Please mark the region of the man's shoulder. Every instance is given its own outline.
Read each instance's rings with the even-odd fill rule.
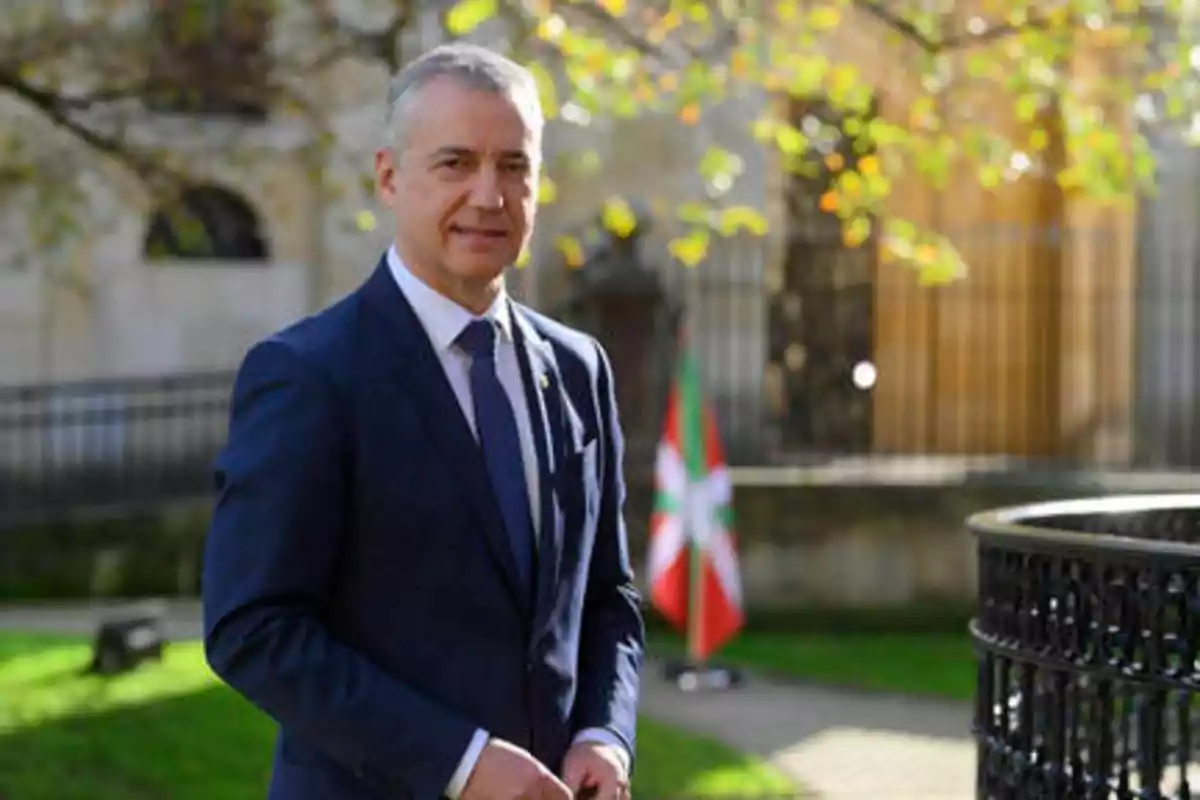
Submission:
[[[313,313],[304,316],[272,332],[254,343],[246,354],[247,361],[260,352],[273,351],[285,353],[307,367],[331,374],[338,372],[338,365],[345,364],[358,314],[358,293],[354,292]]]

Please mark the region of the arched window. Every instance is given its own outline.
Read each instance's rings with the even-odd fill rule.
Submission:
[[[177,198],[159,207],[150,218],[144,246],[145,259],[150,261],[165,260],[251,261],[266,262],[269,258],[268,248],[257,214],[248,203],[228,190],[213,186],[196,186],[184,190]]]

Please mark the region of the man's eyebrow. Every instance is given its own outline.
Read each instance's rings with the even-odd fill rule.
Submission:
[[[469,147],[457,146],[445,146],[436,149],[430,158],[431,162],[437,162],[447,158],[476,158],[479,154]],[[518,161],[526,163],[531,161],[529,154],[522,150],[507,150],[499,153],[499,159],[506,161]]]
[[[446,146],[437,149],[433,155],[434,160],[447,157],[463,157],[470,156],[474,154],[470,148],[458,146]]]

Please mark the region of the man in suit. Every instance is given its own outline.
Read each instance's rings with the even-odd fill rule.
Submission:
[[[528,241],[535,213],[543,126],[535,84],[526,69],[488,50],[458,43],[428,52],[396,76],[388,101],[388,140],[374,156],[378,195],[394,214],[396,238],[366,282],[342,301],[252,346],[239,370],[233,394],[229,439],[216,464],[217,503],[206,547],[203,589],[206,654],[215,673],[280,724],[269,795],[274,800],[569,798],[587,788],[604,800],[628,796],[644,635],[623,520],[622,440],[608,356],[595,340],[531,311],[505,296],[503,275]]]

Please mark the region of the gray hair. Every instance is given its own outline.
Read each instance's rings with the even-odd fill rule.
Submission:
[[[450,78],[470,89],[503,95],[512,102],[528,126],[540,137],[544,124],[537,85],[531,72],[516,62],[496,52],[474,44],[455,42],[436,47],[405,65],[392,79],[388,92],[384,145],[404,149],[411,115],[411,107],[426,86],[438,78]]]

